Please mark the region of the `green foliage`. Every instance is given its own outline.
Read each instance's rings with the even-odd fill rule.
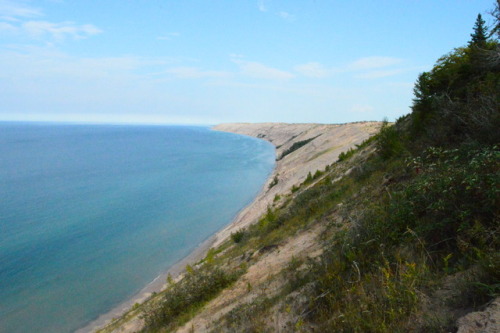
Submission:
[[[246,332],[251,333],[272,332],[266,328],[266,317],[262,315],[272,304],[272,300],[264,296],[261,296],[249,303],[244,303],[231,310],[224,318],[224,322],[219,322],[226,332]]]
[[[283,222],[282,220],[278,220],[278,217],[275,210],[268,206],[266,214],[259,220],[258,226],[260,230],[271,230],[276,228],[280,226]]]
[[[386,172],[398,172],[394,177],[406,180],[398,182],[397,189],[376,200],[371,196],[362,216],[350,231],[336,234],[319,262],[312,266],[309,281],[315,281],[310,310],[310,321],[319,325],[319,329],[325,331],[368,331],[372,332],[403,331],[413,327],[410,318],[418,312],[421,290],[428,287],[442,272],[448,274],[458,270],[479,265],[481,274],[474,275],[463,289],[460,304],[478,305],[499,294],[499,264],[498,255],[500,247],[497,235],[500,224],[498,218],[500,178],[500,152],[496,146],[473,149],[466,147],[459,149],[446,150],[439,148],[428,149],[421,156],[408,161],[408,168],[397,168],[399,156],[394,156],[384,164],[378,164],[378,168],[383,167]],[[394,163],[394,169],[387,168]],[[377,177],[377,173],[372,173],[372,177]]]
[[[241,242],[245,236],[245,231],[242,229],[239,230],[235,232],[230,235],[232,241],[237,244]]]
[[[316,171],[313,176],[313,178],[312,176],[313,180],[315,180],[322,176],[323,174],[323,172],[319,170],[316,170]]]
[[[354,233],[340,234],[335,237],[335,245],[331,247],[321,259],[319,263],[313,266],[311,279],[315,282],[315,296],[310,308],[312,321],[318,323],[320,331],[371,332],[405,331],[409,316],[418,310],[418,289],[423,281],[427,280],[429,273],[425,261],[418,253],[398,254],[394,256],[390,254],[384,254],[383,250],[376,241],[368,241],[364,238],[360,238]]]
[[[470,46],[478,47],[481,48],[485,46],[486,44],[488,32],[487,31],[486,23],[482,18],[481,14],[478,14],[473,30],[473,32],[471,35],[471,40],[469,43]]]
[[[401,154],[405,148],[402,139],[401,134],[399,130],[396,126],[390,126],[385,121],[378,135],[377,146],[378,152],[383,159],[388,159],[394,156]]]
[[[344,161],[351,157],[353,154],[354,156],[355,150],[351,148],[350,149],[344,152],[341,152],[338,157],[338,160],[339,162]]]
[[[449,274],[466,267],[480,267],[481,274],[475,275],[464,284],[456,301],[460,304],[480,305],[499,293],[498,266],[498,205],[500,154],[497,146],[476,146],[464,145],[457,149],[429,148],[417,156],[406,158],[396,153],[384,159],[373,157],[363,164],[363,170],[355,172],[334,184],[321,182],[304,189],[286,207],[278,209],[269,208],[257,225],[248,228],[244,245],[249,249],[261,248],[267,244],[276,244],[277,239],[309,224],[329,216],[340,201],[353,203],[352,196],[363,190],[363,196],[357,198],[363,211],[349,231],[338,231],[327,241],[328,245],[319,261],[305,262],[294,258],[283,272],[287,283],[282,291],[286,294],[300,290],[301,297],[308,299],[307,306],[296,319],[300,327],[316,326],[319,331],[368,331],[372,332],[405,331],[414,327],[413,317],[419,314],[422,292],[432,287],[442,274]],[[231,331],[265,332],[267,328],[264,318],[281,295],[274,298],[259,297],[249,303],[242,303],[217,322],[218,327]],[[386,195],[379,195],[373,182],[381,181],[382,175],[387,175],[393,182]],[[421,324],[425,331],[450,329],[448,320],[436,322],[425,322]],[[247,285],[248,292],[255,288]],[[306,263],[306,269],[299,269]]]
[[[279,160],[283,159],[286,155],[288,155],[293,152],[304,146],[318,137],[319,135],[318,136],[304,140],[293,143],[291,147],[290,147],[282,153],[282,155],[277,159]]]
[[[206,302],[216,295],[219,291],[231,284],[237,278],[238,274],[229,274],[217,267],[209,266],[194,270],[188,274],[179,282],[173,287],[167,290],[163,296],[161,301],[151,304],[144,314],[145,326],[142,332],[156,332],[161,329],[170,330],[177,325],[186,321],[198,309]]]
[[[272,179],[274,180],[270,183],[268,188],[270,189],[271,188],[278,184],[279,180],[277,175]]]
[[[486,303],[490,300],[500,295],[500,263],[498,254],[492,254],[490,257],[493,261],[496,272],[489,272],[485,270],[473,270],[468,273],[458,286],[457,291],[458,291],[450,301],[453,305],[457,306],[478,307]]]
[[[344,152],[341,152],[338,157],[338,162],[346,161],[347,160],[361,149],[365,148],[366,147],[370,144],[378,139],[378,135],[374,135],[364,140],[361,144],[357,145],[356,144],[356,148],[351,148]],[[384,124],[387,125],[387,121],[384,121]],[[329,166],[327,166],[327,170],[324,171],[328,171]]]
[[[167,276],[166,280],[168,285],[171,286],[174,284],[174,280],[171,274],[169,273]]]
[[[307,176],[304,182],[304,184],[308,184],[312,182],[313,181],[313,177],[311,173],[312,172],[308,172]]]
[[[444,255],[451,253],[461,254],[454,257],[471,258],[475,257],[476,249],[485,249],[493,246],[495,241],[494,234],[490,234],[491,230],[498,228],[498,214],[500,187],[500,176],[497,172],[500,168],[500,152],[497,146],[474,149],[467,148],[446,150],[438,148],[428,148],[421,157],[413,159],[409,164],[418,169],[420,174],[402,191],[395,193],[389,208],[388,215],[392,223],[390,228],[387,232],[387,237],[396,237],[410,228],[427,244],[435,255]]]
[[[206,264],[210,265],[214,263],[215,256],[216,254],[216,250],[214,248],[210,248],[207,253],[205,258],[204,261]]]
[[[304,260],[296,258],[297,257],[292,257],[291,261],[289,262],[287,266],[283,271],[284,276],[287,282],[287,284],[284,289],[288,292],[292,292],[299,289],[309,282],[310,282],[309,269],[311,267],[311,263],[305,263]],[[300,270],[300,267],[304,265],[305,269]]]
[[[486,41],[486,30],[483,19],[479,15],[469,47],[457,48],[452,52],[440,58],[432,70],[421,74],[418,79],[414,91],[415,97],[413,105],[410,126],[410,146],[415,150],[421,150],[427,146],[452,146],[465,141],[472,141],[488,144],[493,144],[500,141],[500,131],[496,130],[500,127],[500,64],[498,55],[499,49],[498,41]]]

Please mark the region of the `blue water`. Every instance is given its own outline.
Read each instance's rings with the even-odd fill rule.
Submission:
[[[230,222],[235,215],[256,196],[274,166],[274,150],[270,144],[256,139],[214,131],[201,127],[71,125],[0,123],[0,332],[72,332],[133,295],[171,265],[192,251],[198,244]]]

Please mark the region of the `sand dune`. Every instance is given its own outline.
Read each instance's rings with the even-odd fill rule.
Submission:
[[[352,148],[380,130],[381,122],[357,122],[344,124],[298,124],[276,123],[245,123],[223,124],[212,127],[216,130],[246,135],[266,140],[275,145],[277,161],[275,170],[254,202],[245,208],[230,225],[217,234],[214,246],[218,245],[224,241],[231,233],[252,223],[266,211],[267,207],[271,205],[276,195],[289,192],[293,185],[301,184],[306,178],[309,172],[313,174],[318,170],[324,170],[326,166],[336,161],[339,154]],[[284,157],[280,158],[295,143],[308,140],[313,140]],[[277,184],[270,187],[275,178],[278,180]]]

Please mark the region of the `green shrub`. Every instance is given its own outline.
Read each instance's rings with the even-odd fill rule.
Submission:
[[[196,310],[230,284],[237,279],[238,274],[229,274],[217,267],[210,266],[206,266],[195,270],[191,273],[186,275],[183,279],[167,290],[160,301],[152,304],[146,309],[144,314],[145,326],[142,332],[156,332],[161,329],[170,330],[176,325],[180,324],[188,320]]]
[[[377,150],[379,154],[382,158],[386,160],[394,156],[398,156],[403,152],[404,148],[404,144],[402,140],[401,134],[397,127],[393,125],[388,125],[386,121],[382,127],[378,135],[377,142]]]
[[[268,188],[270,189],[271,188],[278,184],[279,180],[277,175],[272,179],[274,180],[270,183]]]
[[[367,242],[358,238],[356,232],[336,235],[335,242],[322,257],[320,262],[312,266],[310,279],[314,282],[314,292],[310,300],[311,321],[318,324],[319,331],[338,332],[374,332],[405,331],[405,325],[408,317],[418,309],[418,289],[421,282],[426,280],[428,268],[418,255],[401,255],[396,258],[392,258],[383,252],[377,242]]]
[[[230,235],[231,238],[234,243],[240,243],[243,239],[245,236],[245,231],[243,230],[238,230]]]
[[[344,161],[351,157],[353,154],[354,156],[355,150],[351,148],[350,149],[344,152],[341,152],[338,157],[338,160],[339,162]]]
[[[230,311],[224,316],[223,321],[219,319],[219,324],[223,327],[225,332],[247,332],[251,333],[266,332],[271,332],[266,327],[266,317],[262,315],[272,304],[272,300],[264,296],[261,296],[249,303],[244,303],[239,305]]]
[[[415,158],[411,164],[417,166],[419,174],[404,190],[396,193],[388,208],[392,223],[391,233],[401,233],[409,228],[415,231],[418,236],[425,241],[433,253],[461,253],[457,257],[474,257],[478,249],[486,249],[494,245],[498,241],[491,232],[498,227],[498,201],[500,190],[500,176],[498,172],[500,165],[500,151],[494,146],[489,148],[471,149],[467,148],[447,150],[436,148],[431,148],[425,152],[422,158]]]
[[[368,138],[364,140],[361,144],[357,145],[356,143],[356,148],[351,148],[344,152],[341,152],[338,157],[338,162],[344,161],[348,159],[361,149],[365,148],[366,147],[373,142],[378,138],[378,135],[373,135]],[[383,123],[386,124],[387,122]]]
[[[500,291],[498,257],[500,245],[497,235],[499,227],[498,214],[500,186],[500,151],[497,146],[479,147],[464,146],[458,149],[429,148],[421,156],[406,160],[397,155],[390,156],[383,164],[377,159],[372,158],[366,163],[372,171],[361,178],[354,171],[351,175],[356,182],[347,184],[351,186],[391,172],[392,185],[388,185],[387,195],[369,195],[370,200],[366,203],[361,203],[363,214],[355,220],[351,230],[335,234],[320,261],[312,266],[308,281],[314,281],[314,292],[310,294],[309,321],[318,325],[319,329],[325,331],[368,331],[373,332],[404,331],[413,327],[410,318],[418,313],[422,288],[428,288],[440,274],[447,274],[470,267],[477,267],[481,274],[474,275],[462,289],[459,304],[477,306],[498,295]],[[320,185],[298,195],[296,199],[297,214],[317,215],[314,210],[314,198],[324,198]]]
[[[476,141],[486,144],[492,144],[500,142],[500,115],[498,111],[500,107],[500,73],[498,61],[491,61],[493,56],[498,53],[498,42],[494,41],[483,46],[480,53],[477,48],[471,46],[458,48],[439,59],[431,71],[422,73],[417,80],[414,90],[415,97],[413,105],[409,129],[413,140],[410,144],[418,148],[430,145],[437,146],[452,146],[465,141]]]
[[[313,177],[311,173],[312,172],[308,172],[307,176],[304,182],[304,184],[308,184],[312,182],[313,181]]]

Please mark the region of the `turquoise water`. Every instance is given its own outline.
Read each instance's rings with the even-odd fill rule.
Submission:
[[[71,125],[0,123],[0,332],[72,332],[133,295],[171,265],[189,253],[201,242],[230,222],[235,215],[256,196],[274,166],[274,150],[271,145],[263,141],[199,127]]]

